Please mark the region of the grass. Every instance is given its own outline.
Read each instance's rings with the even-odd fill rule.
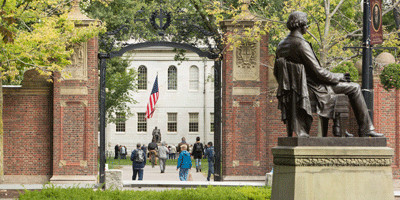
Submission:
[[[201,187],[194,189],[178,189],[158,191],[113,190],[94,190],[90,188],[83,188],[71,187],[66,189],[58,188],[53,185],[50,185],[40,191],[32,191],[26,190],[25,194],[21,194],[19,198],[21,200],[44,200],[57,199],[61,200],[65,199],[84,200],[88,199],[105,200],[118,200],[122,199],[126,200],[130,199],[141,200],[148,200],[146,199],[156,200],[160,199],[165,200],[188,199],[197,200],[212,200],[216,199],[221,200],[269,200],[271,196],[271,188],[267,187],[214,187],[216,186]]]

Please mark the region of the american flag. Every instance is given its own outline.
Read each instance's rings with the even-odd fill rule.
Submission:
[[[150,95],[149,102],[147,105],[146,115],[146,119],[148,119],[152,117],[155,110],[155,105],[157,101],[159,96],[158,81],[158,76],[157,74],[155,81]]]

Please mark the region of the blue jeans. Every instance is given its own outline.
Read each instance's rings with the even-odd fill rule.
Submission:
[[[189,170],[191,168],[180,168],[179,173],[179,177],[180,181],[186,181],[188,180]]]
[[[133,173],[132,180],[136,180],[136,175],[138,175],[138,180],[143,180],[143,168],[141,169],[134,169],[133,167]]]
[[[208,172],[207,181],[210,181],[211,174],[214,174],[214,162],[209,161],[208,163],[209,167]]]
[[[197,170],[201,169],[201,159],[197,158],[195,160],[196,164],[196,168]]]

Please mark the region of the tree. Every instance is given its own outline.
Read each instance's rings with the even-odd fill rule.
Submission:
[[[345,46],[361,46],[362,32],[362,14],[360,2],[356,0],[323,0],[319,1],[307,0],[281,1],[271,0],[252,0],[249,6],[243,4],[237,7],[231,6],[227,3],[217,2],[210,7],[208,12],[214,14],[218,20],[224,20],[228,16],[238,21],[246,13],[247,8],[254,16],[254,27],[245,29],[241,32],[238,31],[227,40],[234,44],[241,34],[250,39],[258,38],[267,32],[273,33],[271,36],[270,50],[274,51],[278,42],[288,33],[285,23],[289,14],[295,10],[307,12],[309,21],[309,34],[304,37],[311,42],[320,58],[321,64],[327,68],[331,68],[345,61],[350,60],[362,54],[360,50],[354,52],[341,50]],[[383,13],[384,41],[383,46],[399,46],[399,40],[394,39],[399,32],[394,25],[393,14],[392,10],[399,5],[400,0],[392,0],[392,2],[384,0]],[[262,21],[267,25],[262,27]],[[238,2],[244,3],[242,0]]]
[[[128,60],[118,57],[111,59],[107,62],[106,77],[106,117],[107,123],[115,123],[119,121],[127,119],[133,115],[128,104],[129,103],[133,104],[138,103],[133,98],[130,92],[136,92],[137,86],[135,83],[137,79],[137,75],[136,70],[132,69],[128,69],[130,63]],[[116,118],[115,113],[122,113],[125,117],[124,119]]]
[[[69,58],[73,52],[71,45],[78,42],[84,42],[104,31],[102,27],[97,24],[93,24],[85,28],[75,28],[74,22],[68,19],[68,12],[71,7],[70,1],[54,0],[3,0],[0,4],[0,31],[1,35],[0,46],[0,75],[1,79],[10,82],[16,81],[16,77],[28,69],[35,69],[41,74],[47,76],[50,82],[52,79],[52,73],[61,71],[66,66],[70,64]],[[0,82],[0,174],[2,181],[4,176],[3,161],[3,132],[2,109],[3,103],[2,82]]]

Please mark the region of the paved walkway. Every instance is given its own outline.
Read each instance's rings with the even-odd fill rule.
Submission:
[[[264,186],[266,181],[262,181],[254,182],[256,181],[248,182],[222,182],[206,181],[207,174],[199,172],[196,172],[196,168],[192,168],[193,181],[188,181],[184,182],[179,180],[178,173],[180,173],[176,170],[176,166],[166,166],[165,173],[161,173],[160,169],[158,165],[153,168],[147,165],[144,169],[144,174],[143,181],[137,181],[139,180],[132,181],[132,166],[123,166],[122,171],[122,178],[124,185],[124,189],[135,190],[157,190],[174,189],[178,189],[186,187],[195,187],[202,186],[207,187],[208,185],[229,186],[242,186],[246,185],[251,186]]]
[[[160,166],[156,165],[153,169],[151,165],[146,165],[144,169],[144,175],[143,180],[146,181],[180,181],[179,178],[178,173],[180,173],[176,170],[176,166],[166,166],[166,168],[165,173],[161,173]],[[123,181],[132,180],[132,171],[133,171],[131,166],[123,166],[122,171],[122,173]],[[200,172],[196,173],[196,169],[192,168],[193,181],[206,181],[207,175]]]

